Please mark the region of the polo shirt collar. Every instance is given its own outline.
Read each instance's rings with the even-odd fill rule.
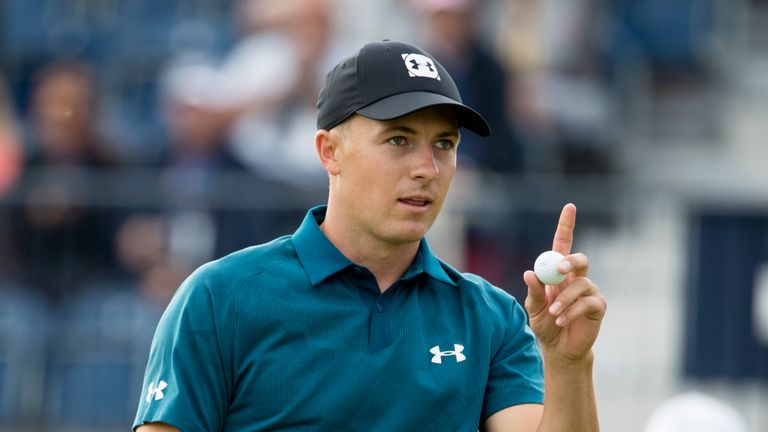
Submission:
[[[422,238],[420,244],[419,251],[414,262],[406,272],[404,278],[412,275],[414,276],[418,274],[422,271],[428,274],[432,278],[450,285],[457,286],[457,285],[448,275],[439,261],[434,255],[431,250],[426,239]]]
[[[294,234],[292,239],[297,255],[309,278],[312,285],[316,285],[330,276],[353,264],[350,260],[343,255],[327,238],[319,227],[324,219],[327,206],[318,206],[309,210],[300,226]]]
[[[317,285],[325,279],[354,264],[339,251],[327,238],[319,227],[324,219],[327,206],[318,206],[309,210],[302,223],[292,237],[292,241],[299,259],[313,285]],[[451,285],[456,285],[447,274],[438,260],[433,254],[425,239],[421,239],[419,251],[414,261],[406,272],[403,278],[415,277],[423,272],[435,279]]]

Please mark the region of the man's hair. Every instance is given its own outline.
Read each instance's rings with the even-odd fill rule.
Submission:
[[[330,133],[339,136],[343,140],[345,140],[348,132],[350,121],[359,114],[353,114],[337,125],[333,127],[329,130]]]

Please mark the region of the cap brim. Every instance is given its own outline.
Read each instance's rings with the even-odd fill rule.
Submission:
[[[489,136],[491,131],[487,121],[478,113],[472,109],[445,96],[429,92],[409,92],[394,95],[383,99],[357,110],[360,115],[376,120],[391,120],[431,106],[446,105],[454,107],[458,116],[459,125],[483,137]]]

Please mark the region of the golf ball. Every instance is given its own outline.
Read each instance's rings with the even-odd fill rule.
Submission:
[[[564,259],[563,255],[555,251],[546,251],[539,255],[534,264],[534,271],[539,281],[547,285],[556,285],[560,283],[565,279],[566,275],[559,272],[555,267]]]

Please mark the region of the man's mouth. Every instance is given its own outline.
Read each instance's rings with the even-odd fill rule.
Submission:
[[[431,199],[425,198],[411,197],[413,198],[403,198],[399,199],[399,202],[409,205],[414,206],[421,207],[425,207],[432,203]]]

